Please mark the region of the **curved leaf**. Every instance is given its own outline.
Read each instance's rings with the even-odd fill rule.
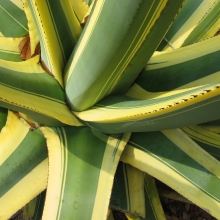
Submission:
[[[22,0],[22,1],[24,5],[24,10],[27,17],[28,22],[28,26],[29,34],[28,32],[30,39],[30,47],[31,55],[33,56],[35,52],[35,50],[40,40],[39,41],[39,36],[37,30],[37,28],[35,24],[33,16],[30,9],[28,5],[28,0]]]
[[[125,135],[107,136],[96,131],[83,127],[65,127],[55,129],[41,128],[47,140],[49,151],[49,173],[48,186],[44,211],[42,219],[77,219],[104,219],[107,215],[108,207],[114,175],[121,154],[129,138],[129,134]],[[87,207],[85,212],[84,206]]]
[[[0,37],[0,59],[6,60],[9,61],[22,61],[22,59],[20,57],[20,52],[18,46],[22,38],[12,38]]]
[[[145,183],[144,181],[145,189],[145,198],[146,214],[146,218],[143,218],[147,220],[149,219],[154,220],[164,220],[166,219],[161,203],[155,182],[154,178],[147,174],[145,174]]]
[[[144,173],[141,171],[127,164],[120,162],[117,168],[114,180],[114,183],[111,196],[110,205],[113,209],[117,209],[126,213],[129,212],[127,213],[138,215],[145,217],[145,209],[144,188]]]
[[[144,90],[135,83],[126,94],[121,96],[110,96],[105,98],[92,108],[82,112],[74,112],[84,123],[105,133],[132,132],[137,132],[162,130],[186,126],[192,124],[196,124],[208,121],[215,120],[220,118],[218,108],[220,101],[220,83],[214,83],[200,86],[182,89],[178,89],[168,92],[159,92],[151,93]]]
[[[188,46],[171,51],[167,52],[158,52],[153,55],[149,61],[144,71],[137,77],[136,83],[146,90],[150,92],[155,92],[168,91],[173,89],[186,88],[194,86],[203,85],[215,82],[219,82],[220,74],[220,66],[219,62],[220,52],[220,36],[213,37],[214,38]]]
[[[164,39],[158,48],[159,51],[164,50],[171,50],[175,49],[180,48],[186,39],[190,34],[196,27],[200,22],[206,14],[210,12],[210,8],[214,7],[215,5],[216,0],[208,0],[210,1],[203,0],[199,0],[195,1],[187,0],[184,4],[182,8],[177,16],[174,21],[171,27],[167,33]]]
[[[63,85],[62,72],[67,61],[74,47],[75,43],[79,36],[81,31],[81,28],[71,8],[70,2],[67,0],[62,1],[56,0],[48,0],[44,1],[38,0],[27,0],[35,23],[40,40],[41,48],[41,58],[49,70],[55,77],[57,79],[61,86]]]
[[[160,132],[149,132],[147,133],[133,133],[122,155],[121,160],[126,163],[128,163],[137,168],[144,171],[163,182],[197,205],[201,207],[218,219],[220,216],[219,212],[220,204],[220,179],[211,173],[191,158],[181,150],[165,136]]]
[[[76,118],[70,111],[67,106],[65,100],[65,96],[64,92],[56,80],[51,76],[44,71],[38,63],[39,61],[39,55],[27,61],[18,63],[0,60],[0,88],[1,92],[0,97],[0,106],[6,107],[27,114],[39,123],[48,125],[53,126],[62,125],[62,123],[73,125],[77,126],[81,124]]]
[[[213,37],[219,29],[220,27],[220,1],[216,1],[216,2],[214,5],[204,17],[202,20],[186,39],[183,44],[182,46],[186,46],[193,43],[198,42],[207,38]]]
[[[198,126],[188,126],[190,127],[185,127],[181,129],[190,137],[200,146],[206,151],[214,157],[220,161],[220,135],[212,132],[202,127]]]
[[[19,120],[15,114],[9,111],[7,122],[0,135],[0,144],[1,142],[0,154],[0,219],[7,219],[46,188],[47,180],[48,163],[47,154],[46,141],[42,134],[38,131],[33,132],[29,130],[29,127],[23,121]]]
[[[99,0],[93,5],[95,6],[87,25],[85,28],[79,41],[71,56],[65,69],[65,87],[68,100],[72,109],[76,111],[81,111],[90,107],[107,95],[112,94],[121,94],[125,93],[137,76],[146,64],[148,60],[155,50],[165,33],[182,2],[181,0],[145,1],[105,1]]]
[[[161,132],[171,141],[182,150],[200,164],[215,175],[220,178],[220,173],[219,169],[220,165],[220,162],[209,154],[209,153],[204,150],[196,143],[183,132],[179,129],[175,129],[171,130],[165,130]]]

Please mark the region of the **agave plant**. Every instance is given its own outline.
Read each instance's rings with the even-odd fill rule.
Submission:
[[[220,219],[220,151],[220,110],[220,36],[215,36],[220,26],[220,0],[185,1],[181,0],[47,0],[0,0],[0,182],[0,220],[7,219],[24,206],[24,216],[29,219],[93,220],[114,219],[111,208],[125,212],[128,219],[165,219],[155,184],[155,177],[216,217]]]

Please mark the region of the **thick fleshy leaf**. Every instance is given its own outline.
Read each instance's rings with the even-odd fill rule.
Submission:
[[[1,0],[0,5],[0,16],[1,20],[0,25],[0,34],[6,37],[22,37],[28,33],[27,20],[25,14],[23,10],[23,5],[21,0],[15,0],[11,1],[7,0]]]
[[[33,16],[31,10],[28,5],[28,0],[22,0],[22,1],[24,5],[24,10],[27,17],[28,23],[28,28],[29,32],[28,32],[30,39],[30,52],[33,57],[35,53],[35,50],[40,40],[39,37],[37,30],[36,24],[35,24]]]
[[[138,132],[162,130],[169,129],[191,125],[213,120],[220,118],[218,107],[220,103],[220,83],[214,83],[210,84],[182,89],[178,89],[168,92],[158,92],[152,93],[144,90],[135,83],[125,95],[117,96],[110,96],[105,98],[92,108],[82,112],[74,112],[84,123],[105,133],[132,132]]]
[[[0,60],[0,106],[1,106],[25,113],[38,122],[45,125],[54,126],[65,124],[74,125],[76,126],[81,124],[75,116],[71,113],[66,104],[65,100],[65,96],[64,92],[56,80],[51,76],[44,71],[38,63],[39,61],[39,56],[37,56],[25,62],[13,62]]]
[[[211,173],[195,161],[181,150],[165,136],[160,132],[150,132],[146,133],[133,133],[130,140],[123,153],[121,159],[123,162],[128,163],[137,168],[144,171],[163,182],[197,205],[203,208],[217,219],[220,218],[219,210],[220,206],[220,179]]]
[[[0,37],[0,59],[11,61],[22,61],[22,59],[20,57],[20,52],[18,46],[22,38],[12,38]]]
[[[206,151],[214,157],[220,161],[220,135],[206,129],[206,128],[198,126],[189,126],[181,129],[190,137],[200,146]],[[218,169],[217,166],[216,168]]]
[[[171,50],[176,49],[181,47],[186,39],[190,34],[197,26],[207,14],[211,12],[210,8],[212,9],[218,1],[214,0],[208,0],[210,1],[202,0],[193,1],[189,0],[186,0],[186,1],[168,32],[158,48],[159,51],[164,50]]]
[[[6,125],[2,130],[0,134],[0,141],[1,145],[0,152],[0,219],[7,219],[27,203],[35,197],[46,188],[48,171],[48,164],[46,143],[45,139],[40,131],[30,131],[28,125],[23,121],[19,120],[13,112],[9,112]]]
[[[147,174],[145,174],[145,180],[144,184],[145,188],[145,199],[146,213],[146,217],[142,220],[149,220],[147,219],[154,220],[166,220],[166,218],[161,204],[157,189],[154,178]]]
[[[120,162],[117,168],[116,175],[115,173],[114,183],[111,196],[110,205],[113,209],[117,209],[126,213],[127,212],[145,217],[145,209],[144,188],[144,173],[141,171],[127,164]]]
[[[169,91],[174,89],[194,87],[200,85],[204,85],[209,83],[218,82],[220,81],[220,65],[219,61],[220,53],[220,35],[205,41],[181,48],[168,52],[158,52],[153,55],[149,61],[145,69],[138,77],[136,81],[137,84],[146,90],[150,92],[154,92]]]
[[[216,1],[214,5],[203,18],[202,20],[197,26],[191,33],[188,37],[184,42],[182,46],[186,46],[196,42],[198,42],[214,36],[220,28],[220,1]]]
[[[125,213],[128,220],[166,220],[166,218],[161,204],[157,189],[154,178],[149,175],[145,173],[144,184],[145,205],[145,211],[146,215],[145,218],[140,217],[136,215],[128,213]]]
[[[70,2],[67,0],[60,1],[58,0],[48,0],[44,1],[40,0],[27,0],[28,4],[34,20],[40,40],[41,48],[41,58],[49,70],[55,77],[61,85],[63,85],[62,72],[67,61],[74,47],[75,43],[79,36],[81,31],[81,28],[74,13],[71,8]]]
[[[90,126],[107,133],[119,132],[144,131],[151,131],[168,129],[186,126],[193,124],[197,124],[219,119],[220,115],[218,111],[220,90],[219,91],[220,67],[219,61],[220,51],[220,43],[219,45],[220,35],[215,38],[169,52],[163,52],[155,54],[149,61],[145,71],[140,74],[135,83],[125,95],[117,96],[108,96],[91,108],[82,112],[75,112],[76,115]]]
[[[167,130],[161,131],[167,138],[182,150],[200,164],[215,175],[220,178],[220,172],[219,168],[220,166],[220,162],[212,156],[202,148],[195,142],[190,138],[182,131],[179,129],[174,129],[170,130]]]
[[[71,108],[76,111],[81,111],[90,107],[107,95],[112,94],[121,94],[125,93],[137,76],[146,64],[150,57],[153,53],[166,32],[182,2],[181,0],[145,1],[136,0],[122,1],[105,1],[99,0],[94,4],[94,8],[79,41],[71,56],[65,69],[65,85],[67,97]]]
[[[43,128],[41,129],[46,137],[49,150],[49,173],[48,186],[44,211],[42,220],[52,219],[105,219],[107,216],[108,206],[115,172],[121,154],[130,136],[129,134],[120,134],[113,136],[107,136],[89,128],[81,127],[65,127],[55,129]]]

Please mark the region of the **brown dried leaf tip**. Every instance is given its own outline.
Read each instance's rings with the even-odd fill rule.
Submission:
[[[25,61],[26,60],[27,60],[35,56],[40,54],[41,49],[40,47],[40,43],[37,44],[34,52],[32,56],[31,54],[31,50],[30,37],[28,33],[27,35],[25,35],[21,42],[20,42],[18,46],[20,53],[20,58]]]
[[[47,67],[43,60],[40,60],[39,64],[40,64],[43,70],[50,75],[54,77],[54,76]]]
[[[89,15],[87,15],[87,17],[86,15],[81,23],[81,27],[84,27],[87,22],[88,18],[89,20]]]
[[[34,130],[38,128],[38,126],[37,126],[32,122],[29,121],[25,118],[18,112],[15,112],[14,110],[14,114],[19,118],[21,118],[26,121],[26,123],[30,126],[30,130]]]
[[[41,50],[40,43],[39,41],[38,44],[36,46],[34,53],[31,57],[33,57],[37,55],[40,55]]]
[[[27,60],[31,58],[31,54],[30,39],[29,34],[27,34],[27,36],[26,34],[20,43],[19,43],[18,47],[20,51],[20,58],[25,61],[26,60]]]

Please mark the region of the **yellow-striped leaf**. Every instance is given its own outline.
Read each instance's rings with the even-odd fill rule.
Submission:
[[[166,220],[166,218],[162,207],[158,193],[156,186],[155,181],[153,177],[147,174],[145,174],[145,185],[144,183],[145,189],[145,199],[146,213],[146,217],[143,219],[147,220],[149,219],[152,220]]]
[[[41,129],[46,137],[49,150],[49,173],[48,186],[44,211],[42,220],[52,219],[50,220],[59,219],[105,219],[107,216],[108,206],[115,172],[121,154],[129,138],[129,134],[121,134],[109,137],[94,130],[83,127],[65,127],[53,129],[43,128]]]
[[[46,188],[48,171],[48,164],[46,143],[45,139],[40,131],[30,131],[28,125],[24,122],[18,119],[16,115],[12,112],[9,111],[6,125],[2,130],[0,134],[0,141],[1,145],[0,150],[0,219],[2,220],[7,219]]]
[[[34,20],[40,40],[41,48],[41,57],[43,61],[49,70],[55,77],[57,79],[61,86],[63,85],[62,72],[67,61],[81,32],[81,28],[74,13],[71,8],[70,2],[67,0],[60,1],[58,0],[48,0],[44,1],[40,0],[27,0],[28,4]]]
[[[164,39],[158,48],[159,51],[164,50],[171,50],[179,48],[183,45],[184,42],[190,34],[197,26],[207,14],[211,12],[212,7],[214,7],[216,2],[219,2],[219,0],[199,0],[195,1],[187,0],[186,1],[179,13],[175,19],[174,22],[166,35]]]
[[[94,5],[94,9],[79,41],[71,56],[65,69],[65,87],[68,100],[72,109],[76,111],[81,111],[90,107],[107,95],[112,94],[123,94],[128,89],[145,65],[153,53],[166,32],[182,2],[181,0],[158,0],[142,1],[138,0],[134,1],[130,0],[126,1],[106,1],[98,0]]]
[[[115,176],[114,181],[110,203],[110,206],[115,209],[117,209],[126,213],[127,212],[144,217],[145,217],[145,209],[144,188],[144,173],[141,171],[127,164],[125,164],[121,162],[118,166]]]
[[[220,216],[219,212],[220,206],[220,179],[207,170],[186,154],[165,136],[160,132],[149,132],[147,133],[133,133],[122,155],[121,160],[126,163],[128,163],[137,168],[144,171],[163,182],[197,205],[203,208],[212,215],[218,219]]]
[[[17,111],[22,112],[28,115],[39,123],[46,125],[55,126],[65,124],[73,125],[77,126],[82,124],[78,120],[70,111],[65,101],[66,100],[64,92],[56,80],[51,76],[44,71],[38,63],[39,61],[39,55],[24,62],[12,62],[8,61],[0,60],[0,106],[2,106]]]
[[[220,162],[203,149],[196,143],[190,138],[182,131],[179,129],[174,129],[170,130],[165,130],[161,132],[171,141],[182,150],[196,161],[218,177],[220,178],[220,169],[219,171],[220,166]]]

